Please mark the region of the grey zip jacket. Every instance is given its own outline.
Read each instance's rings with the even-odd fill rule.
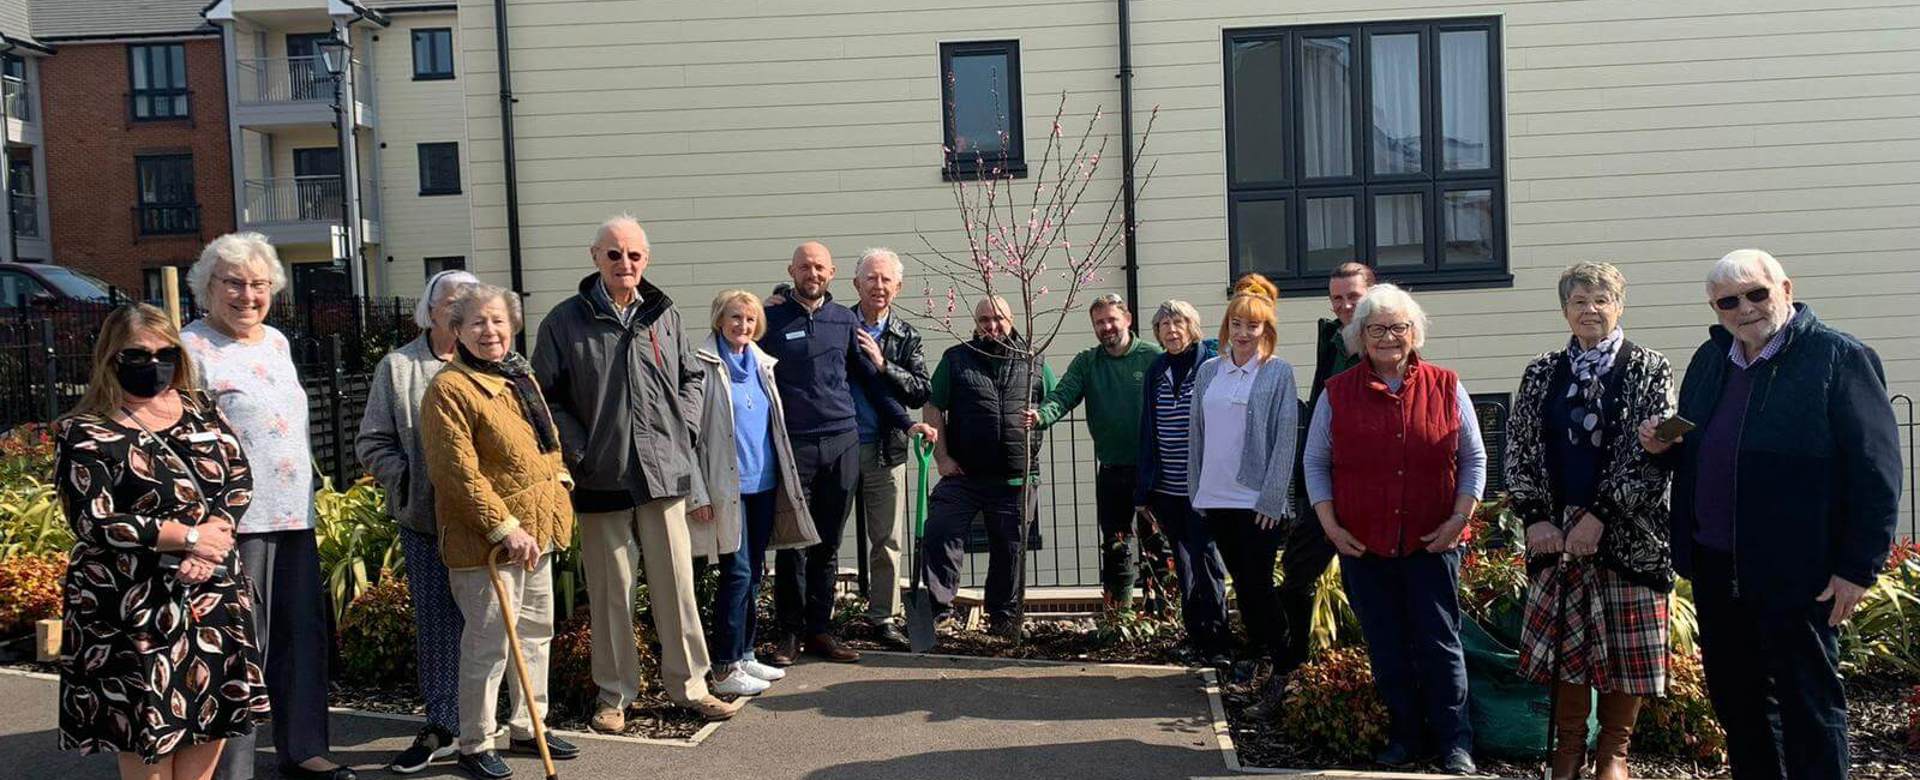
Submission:
[[[570,472],[576,480],[575,504],[580,505],[583,493],[627,492],[635,504],[667,498],[690,498],[690,507],[709,504],[705,483],[693,453],[701,411],[704,374],[677,309],[663,291],[643,279],[639,287],[640,303],[626,322],[593,292],[601,282],[597,273],[580,280],[577,294],[556,305],[541,323],[531,361],[536,379],[549,403]]]
[[[445,364],[433,354],[428,333],[423,333],[414,340],[388,353],[376,368],[354,446],[356,456],[386,491],[388,512],[402,527],[427,535],[437,535],[432,486],[428,478],[419,426],[422,399],[432,378]]]

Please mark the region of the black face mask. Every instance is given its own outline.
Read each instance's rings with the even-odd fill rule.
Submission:
[[[142,399],[155,397],[172,384],[176,368],[174,363],[155,360],[138,364],[117,363],[116,368],[116,377],[121,387],[128,395]]]

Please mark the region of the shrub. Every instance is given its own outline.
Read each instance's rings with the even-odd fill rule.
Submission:
[[[339,643],[344,676],[354,683],[373,686],[389,686],[409,684],[415,680],[417,664],[415,627],[408,583],[404,577],[389,577],[380,583],[364,591],[350,603],[340,624]]]
[[[32,631],[36,621],[61,616],[62,588],[66,567],[65,555],[42,554],[38,555],[19,555],[0,561],[0,638],[12,637]]]
[[[1668,696],[1661,698],[1648,698],[1639,719],[1634,737],[1635,748],[1649,752],[1681,757],[1709,766],[1719,766],[1726,761],[1726,735],[1714,717],[1707,695],[1703,669],[1698,654],[1676,652],[1669,656]]]
[[[392,570],[397,573],[403,566],[403,554],[395,522],[386,515],[384,492],[370,477],[363,477],[345,491],[336,491],[329,479],[314,496],[317,520],[315,530],[321,567],[337,620],[344,620],[347,605]]]
[[[1285,698],[1277,727],[1281,736],[1291,744],[1305,746],[1330,758],[1343,761],[1364,760],[1386,744],[1387,713],[1375,690],[1366,652],[1357,648],[1340,648],[1327,651],[1299,667],[1287,681]]]
[[[593,647],[591,625],[587,614],[581,612],[558,623],[549,650],[549,693],[552,703],[585,717],[592,714],[599,691],[592,678],[591,659]],[[658,684],[658,661],[648,644],[647,627],[644,622],[636,622],[634,640],[639,651],[642,684]]]
[[[1920,677],[1920,558],[1908,549],[1896,545],[1883,574],[1866,594],[1852,617],[1840,630],[1841,657],[1843,666],[1868,672]]]
[[[60,506],[57,492],[53,485],[41,483],[24,476],[17,481],[0,485],[0,561],[19,555],[53,555],[64,557],[73,547],[75,539]]]
[[[42,423],[21,424],[0,435],[0,486],[13,487],[29,480],[37,483],[52,482],[55,448],[49,429]]]

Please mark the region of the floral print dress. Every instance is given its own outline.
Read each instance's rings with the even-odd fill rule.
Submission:
[[[252,732],[255,720],[268,714],[268,699],[253,630],[251,599],[242,573],[232,572],[193,586],[181,582],[157,550],[161,525],[167,520],[196,524],[212,515],[236,522],[250,506],[253,486],[250,469],[234,434],[206,399],[186,401],[180,421],[153,434],[96,416],[71,417],[57,425],[56,479],[64,511],[76,537],[64,586],[64,629],[59,710],[59,742],[62,749],[138,754],[147,764],[184,747]]]

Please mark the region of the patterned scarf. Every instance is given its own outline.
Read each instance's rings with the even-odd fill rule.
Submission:
[[[1597,450],[1603,448],[1604,394],[1604,378],[1612,368],[1624,338],[1622,329],[1615,327],[1610,334],[1591,349],[1583,349],[1577,337],[1571,337],[1566,353],[1572,370],[1573,380],[1568,389],[1567,398],[1574,399],[1569,436],[1571,444]]]
[[[500,361],[486,361],[472,354],[463,344],[458,344],[458,353],[461,360],[475,371],[507,379],[519,403],[523,417],[535,430],[541,453],[552,452],[560,448],[557,431],[549,409],[533,378],[529,361],[518,353],[510,352]]]

